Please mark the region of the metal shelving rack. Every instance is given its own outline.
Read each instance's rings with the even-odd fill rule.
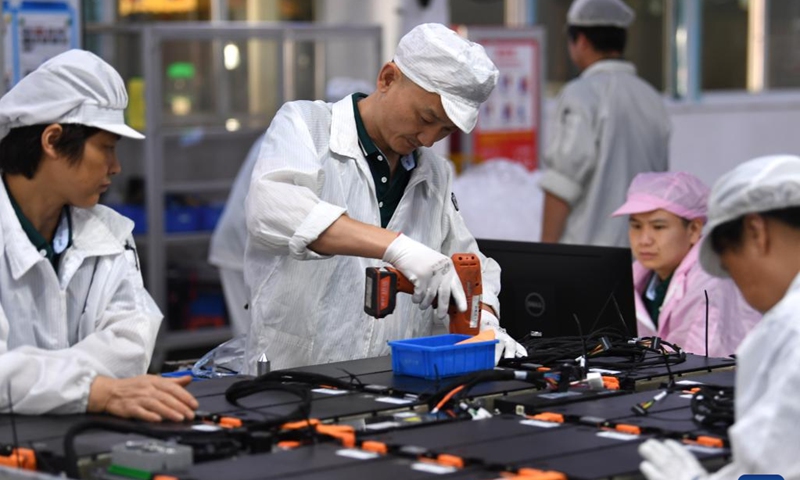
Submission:
[[[211,42],[221,55],[223,42],[256,40],[275,42],[278,46],[275,52],[279,71],[276,77],[276,108],[286,101],[298,98],[296,86],[296,49],[300,42],[313,42],[313,82],[315,98],[323,98],[327,76],[326,43],[334,41],[363,41],[372,44],[375,59],[374,74],[382,63],[381,27],[377,26],[344,25],[334,26],[293,23],[214,22],[205,24],[191,23],[159,23],[139,25],[85,25],[87,35],[134,35],[138,37],[142,74],[145,84],[146,139],[144,143],[144,168],[147,233],[137,237],[137,243],[145,253],[142,257],[147,289],[166,315],[168,297],[167,274],[168,246],[205,245],[211,237],[211,232],[166,233],[164,227],[164,204],[166,195],[203,192],[224,193],[230,189],[234,179],[175,180],[165,181],[166,142],[174,140],[196,125],[189,123],[176,125],[166,120],[163,109],[165,91],[164,78],[164,51],[166,42]],[[153,359],[153,365],[157,370],[169,350],[213,346],[231,337],[230,328],[213,328],[198,330],[169,330],[166,319],[162,325]],[[236,142],[251,141],[265,130],[273,113],[265,118],[245,118],[240,129],[234,132],[227,131],[221,122],[210,126],[203,125],[203,138]],[[217,104],[225,108],[230,105],[229,99],[222,98]],[[224,119],[228,112],[222,112],[212,120]],[[239,165],[245,159],[242,155],[234,160]],[[107,58],[113,65],[120,62]]]

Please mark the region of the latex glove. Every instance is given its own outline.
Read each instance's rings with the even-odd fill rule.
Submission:
[[[459,312],[465,312],[467,307],[466,297],[460,280],[457,275],[451,259],[436,251],[404,235],[400,234],[389,246],[383,256],[384,261],[393,265],[414,285],[413,302],[419,304],[420,309],[424,310],[431,306],[434,299],[438,297],[436,315],[440,318],[447,317],[451,295]]]
[[[496,366],[501,358],[528,357],[527,350],[510,336],[505,329],[500,326],[498,318],[489,310],[481,309],[480,331],[491,330],[495,331],[495,338],[499,340],[495,347],[495,364]]]
[[[668,439],[663,441],[650,439],[639,446],[638,451],[644,460],[640,465],[641,473],[649,480],[700,480],[708,478],[708,474],[692,453],[676,440]]]

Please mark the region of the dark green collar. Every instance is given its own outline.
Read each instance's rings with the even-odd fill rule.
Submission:
[[[53,242],[48,242],[44,236],[37,230],[29,219],[24,214],[21,208],[11,193],[3,177],[3,181],[11,204],[23,230],[33,245],[38,251],[43,253],[53,266],[56,272],[58,271],[58,264],[61,254],[72,245],[72,227],[70,211],[68,206],[63,206],[61,217],[55,233]],[[58,241],[66,235],[66,241]]]
[[[671,281],[672,275],[663,281],[659,281],[655,272],[654,271],[650,280],[642,295],[642,299],[654,324],[658,327],[658,322],[660,311],[666,296],[667,291]],[[650,284],[653,282],[659,282],[654,287]]]

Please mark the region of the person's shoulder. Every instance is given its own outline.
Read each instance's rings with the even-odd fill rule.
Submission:
[[[283,104],[278,113],[280,115],[285,115],[300,116],[307,119],[314,119],[322,117],[330,117],[332,110],[332,104],[319,100],[312,101],[310,100],[295,100]]]
[[[86,209],[76,207],[72,207],[72,217],[74,222],[81,222],[86,223],[96,221],[103,225],[111,234],[115,238],[122,242],[124,242],[131,237],[134,225],[133,220],[102,204],[98,204],[93,207]],[[76,224],[73,228],[80,227]]]

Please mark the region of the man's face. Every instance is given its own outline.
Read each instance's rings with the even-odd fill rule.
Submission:
[[[458,129],[447,116],[442,105],[440,95],[426,91],[406,78],[400,78],[390,85],[387,91],[379,124],[380,136],[384,143],[383,147],[402,156],[409,154],[421,146],[429,147]]]
[[[70,164],[65,160],[57,163],[60,192],[68,204],[84,208],[88,208],[97,204],[101,194],[107,190],[111,183],[111,177],[122,170],[117,159],[115,148],[120,136],[104,131],[100,131],[86,140],[82,157],[76,164]]]

